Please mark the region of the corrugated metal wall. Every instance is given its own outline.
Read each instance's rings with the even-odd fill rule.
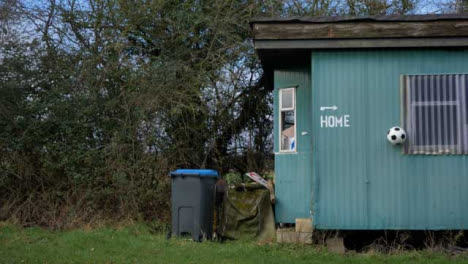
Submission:
[[[295,58],[291,60],[280,62],[274,73],[274,83],[275,87],[274,96],[275,112],[274,129],[275,151],[275,183],[276,203],[275,208],[276,222],[281,223],[294,223],[296,218],[306,218],[310,216],[312,193],[312,164],[311,147],[312,143],[311,134],[312,127],[311,122],[310,107],[311,103],[310,62],[308,56],[302,61]],[[279,153],[279,127],[278,92],[280,88],[296,87],[296,111],[297,153]],[[302,136],[302,132],[308,133]]]
[[[400,76],[406,74],[435,74],[468,73],[468,51],[458,50],[415,50],[362,50],[318,51],[312,53],[311,73],[312,83],[312,103],[309,108],[313,126],[312,139],[313,209],[314,225],[320,229],[468,229],[468,156],[464,155],[437,156],[433,155],[403,155],[400,147],[394,147],[387,142],[386,133],[389,128],[400,124]],[[281,191],[280,196],[296,195],[294,187],[281,187],[282,181],[290,181],[303,192],[301,184],[312,184],[307,175],[299,175],[299,168],[295,169],[295,173],[283,175],[285,168],[302,165],[277,157],[275,167],[280,180],[277,184],[277,189]],[[325,127],[321,122],[321,116],[334,116],[338,118],[349,115],[349,127]],[[287,199],[288,204],[283,205],[278,208],[290,206],[295,210],[281,209],[280,213],[297,213],[304,216],[308,211],[303,206],[293,205],[293,199]],[[286,72],[279,72],[274,84],[283,85]],[[328,110],[320,111],[320,107],[337,106],[337,110]],[[310,144],[304,140],[298,141],[298,149],[302,149],[301,144]],[[280,215],[280,219],[289,219],[295,217]],[[306,98],[297,104],[302,103],[310,103]],[[292,78],[300,78],[291,76],[290,82],[297,82]],[[309,121],[301,119],[298,123]]]

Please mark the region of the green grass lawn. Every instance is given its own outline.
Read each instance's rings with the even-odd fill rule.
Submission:
[[[172,263],[272,263],[450,263],[468,263],[468,256],[464,255],[453,256],[425,251],[416,251],[385,255],[375,253],[338,255],[330,253],[318,246],[264,245],[259,245],[254,242],[245,242],[234,241],[222,243],[210,242],[197,243],[181,239],[175,239],[167,240],[163,234],[153,234],[143,225],[138,225],[122,228],[100,228],[89,230],[58,231],[54,232],[36,228],[19,228],[10,224],[0,223],[0,263]]]

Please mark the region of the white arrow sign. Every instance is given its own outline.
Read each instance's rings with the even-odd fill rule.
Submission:
[[[320,107],[320,111],[331,110],[335,111],[336,109],[337,111],[338,107],[334,105],[335,106],[328,107],[330,106],[324,106]]]

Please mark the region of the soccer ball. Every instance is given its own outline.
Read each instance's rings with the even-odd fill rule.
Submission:
[[[391,128],[390,128],[387,133],[387,138],[389,142],[393,145],[399,145],[404,143],[407,137],[405,131],[400,127],[396,126]]]

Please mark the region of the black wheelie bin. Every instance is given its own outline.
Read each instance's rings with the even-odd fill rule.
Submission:
[[[191,234],[193,241],[200,241],[203,239],[211,239],[213,234],[213,215],[215,188],[215,184],[219,176],[218,172],[214,170],[204,169],[179,169],[170,173],[172,180],[171,194],[172,226],[172,235],[179,236]]]

